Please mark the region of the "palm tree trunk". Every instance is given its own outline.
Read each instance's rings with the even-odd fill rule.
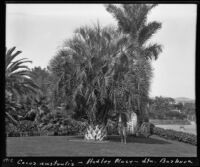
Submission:
[[[138,110],[137,115],[138,121],[138,125],[139,127],[142,123],[143,121],[143,116],[141,108],[141,101],[140,103],[141,97],[139,91],[140,93],[140,85],[138,82],[138,91],[139,95],[137,99],[137,103],[138,107],[137,106]]]

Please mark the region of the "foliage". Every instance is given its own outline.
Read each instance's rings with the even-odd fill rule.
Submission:
[[[106,124],[108,116],[108,111],[112,109],[112,104],[113,104],[115,115],[130,111],[130,109],[143,113],[141,116],[145,114],[145,105],[143,105],[147,100],[151,74],[151,67],[148,60],[145,58],[149,58],[142,48],[141,37],[140,38],[140,50],[144,54],[136,55],[132,53],[138,50],[132,45],[133,41],[137,39],[133,39],[132,33],[127,35],[123,30],[123,26],[118,30],[111,28],[102,28],[98,25],[92,28],[88,27],[83,27],[77,30],[72,40],[65,41],[65,50],[60,51],[57,57],[50,63],[51,70],[59,77],[58,81],[65,80],[65,96],[70,97],[75,105],[83,111],[85,108],[85,118],[88,119],[91,124]],[[106,108],[110,102],[110,107],[99,112],[101,107],[106,103]],[[156,51],[151,55],[156,57],[158,53]],[[142,19],[135,16],[137,20]],[[110,5],[107,9],[112,8]],[[135,30],[139,32],[139,28]],[[143,44],[146,42],[143,39]],[[135,22],[131,23],[135,25]],[[134,7],[129,6],[128,8]],[[146,57],[142,57],[142,55]]]
[[[87,140],[101,141],[104,140],[107,135],[107,131],[105,126],[101,126],[97,125],[95,126],[89,125],[86,130],[85,134],[84,135],[84,139]]]
[[[161,24],[157,22],[147,23],[147,15],[154,5],[144,5],[139,4],[135,5],[123,5],[119,8],[113,5],[107,5],[106,8],[108,12],[112,13],[118,22],[118,27],[102,27],[98,24],[93,26],[84,26],[79,28],[74,32],[74,36],[70,39],[64,42],[63,47],[51,61],[48,68],[52,76],[54,85],[52,97],[55,108],[64,103],[68,109],[73,111],[72,118],[79,120],[87,120],[89,124],[93,126],[100,125],[106,126],[109,120],[116,121],[118,116],[123,115],[127,121],[132,112],[136,112],[139,119],[139,125],[147,119],[147,107],[150,82],[152,76],[151,59],[157,59],[159,54],[162,50],[160,45],[156,44],[148,44],[147,41],[160,29]]]
[[[59,81],[58,86],[60,86],[60,90],[64,90],[64,95],[68,101],[65,101],[70,108],[69,104],[73,104],[72,109],[73,107],[76,112],[74,116],[77,120],[81,117],[88,120],[90,124],[106,124],[108,117],[108,110],[112,108],[111,100],[109,96],[109,91],[111,86],[110,83],[113,64],[110,63],[113,61],[113,55],[117,54],[118,48],[114,43],[116,43],[116,38],[118,35],[115,30],[110,27],[101,28],[99,25],[92,27],[82,27],[76,30],[73,39],[66,41],[64,45],[66,50],[61,50],[55,58],[51,61],[50,66],[51,71],[60,78],[57,80]],[[56,62],[60,62],[58,58],[62,59],[62,65]]]
[[[44,86],[47,80],[49,75],[47,71],[44,70],[39,67],[36,67],[30,71],[30,76],[32,77],[32,81],[37,84],[39,89],[41,90],[34,93],[36,94],[29,94],[31,93],[26,94],[22,94],[20,99],[16,102],[16,98],[12,97],[12,94],[7,91],[6,96],[6,111],[17,121],[19,121],[14,124],[19,127],[18,128],[20,132],[26,132],[37,131],[36,126],[33,121],[35,120],[36,116],[37,115],[41,116],[42,115],[35,110],[41,110],[45,114],[49,112],[47,97],[49,97],[46,90],[48,86]]]
[[[32,104],[41,105],[48,107],[47,106],[51,107],[50,102],[51,102],[52,92],[52,85],[53,87],[52,77],[49,71],[46,69],[45,68],[43,69],[40,67],[33,67],[35,68],[31,69],[31,74],[33,81],[37,84],[40,89],[34,97],[34,101],[32,101]]]
[[[72,135],[83,134],[83,133],[85,130],[87,123],[85,122],[77,121],[71,118],[70,117],[68,114],[58,110],[56,111],[54,111],[47,114],[42,117],[40,122],[38,122],[39,124],[40,132],[44,134],[47,134],[52,133],[55,135]]]
[[[12,94],[6,90],[5,93],[5,110],[6,110],[5,114],[7,119],[6,124],[9,128],[10,125],[9,124],[11,123],[16,126],[18,125],[18,122],[17,111],[20,107],[21,106],[12,99]]]
[[[98,125],[105,127],[110,126],[112,130],[116,127],[112,122],[116,122],[118,116],[123,117],[125,122],[128,120],[132,112],[136,113],[139,119],[139,125],[149,118],[147,117],[148,107],[148,97],[152,74],[151,59],[157,59],[162,50],[161,45],[148,43],[150,39],[161,27],[161,23],[155,21],[148,23],[147,16],[151,9],[157,5],[139,4],[123,4],[118,7],[114,5],[106,5],[107,11],[111,13],[118,22],[118,27],[102,27],[98,24],[93,26],[84,26],[77,29],[71,39],[65,41],[62,49],[59,50],[57,54],[50,62],[48,70],[37,67],[30,71],[26,65],[21,65],[30,61],[23,59],[11,63],[14,58],[21,52],[19,51],[12,55],[15,48],[8,50],[6,57],[7,70],[6,74],[8,82],[7,91],[18,93],[21,97],[24,110],[28,109],[28,104],[41,108],[47,111],[50,108],[53,112],[46,112],[47,114],[37,116],[40,129],[45,133],[53,129],[58,132],[64,128],[68,132],[73,134],[75,128],[78,132],[82,132],[81,128],[83,122],[94,127]],[[58,111],[59,106],[62,106],[63,111]],[[64,122],[68,123],[70,127],[66,127]],[[30,92],[36,93],[32,97]],[[36,91],[40,87],[40,92]],[[30,96],[34,101],[29,99]],[[19,83],[22,85],[20,88]]]
[[[174,110],[166,112],[166,114],[165,114],[167,118],[175,118],[178,119],[176,118],[183,120],[187,118],[188,117],[184,114],[177,111],[172,111]]]
[[[110,119],[109,121],[108,119],[107,128],[107,134],[110,135],[117,135],[118,133],[118,131],[117,126],[118,126],[116,121],[114,121]]]
[[[196,108],[194,103],[184,103],[183,108],[182,106],[182,111],[186,116],[187,114],[188,119],[193,120],[193,117],[195,120],[196,116],[196,109],[194,108]]]
[[[140,126],[144,121],[144,116],[147,111],[148,97],[150,82],[152,75],[152,70],[150,60],[154,58],[157,59],[159,54],[162,50],[161,45],[148,43],[149,39],[161,28],[161,23],[155,21],[148,23],[147,20],[147,16],[151,9],[157,5],[143,4],[123,4],[119,6],[108,4],[106,7],[107,11],[111,13],[118,22],[118,27],[120,32],[127,36],[126,44],[123,50],[124,54],[127,59],[129,63],[128,68],[129,66],[129,71],[127,74],[127,79],[128,83],[126,84],[133,88],[131,90],[130,100],[132,105],[132,109],[137,113],[139,120]]]
[[[21,52],[22,51],[17,51],[14,53],[13,53],[16,47],[12,47],[12,48],[6,51],[5,58],[6,62],[5,69],[6,87],[6,90],[12,94],[12,96],[18,97],[18,98],[22,96],[20,95],[31,93],[36,93],[38,89],[38,87],[32,80],[30,74],[30,70],[27,65],[24,64],[32,62],[24,58],[16,60],[15,59]]]
[[[6,126],[6,133],[10,134],[8,133],[14,133],[19,132],[19,130],[16,126],[11,123],[6,119],[5,123],[6,122],[5,126],[6,124],[5,128]]]
[[[21,108],[19,107],[21,107],[19,103],[15,103],[17,102],[13,100],[15,99],[12,98],[12,94],[10,93],[6,90],[5,93],[5,97],[6,95],[5,100],[5,110],[10,113],[13,113],[15,116],[17,114],[17,110]]]
[[[173,130],[166,130],[162,128],[156,127],[154,127],[153,132],[155,134],[161,137],[163,137],[167,139],[180,141],[181,142],[188,143],[193,145],[197,145],[197,136],[193,134],[182,132],[177,131]]]
[[[6,49],[5,58],[5,69],[6,89],[6,115],[9,120],[10,121],[16,126],[18,126],[18,114],[26,108],[27,106],[24,105],[24,96],[27,95],[35,94],[38,92],[39,88],[32,80],[30,70],[26,64],[32,62],[25,58],[23,58],[16,60],[16,58],[21,52],[22,51],[18,51],[14,52],[16,48],[17,47],[13,47],[7,50]]]
[[[153,130],[155,126],[154,124],[147,122],[143,122],[141,126],[139,126],[136,134],[138,136],[143,136],[147,138],[148,137],[153,134]]]
[[[34,121],[22,120],[24,121],[20,121],[19,125],[19,129],[20,131],[18,132],[38,132],[38,129],[36,123],[32,122]]]
[[[176,104],[174,99],[173,98],[163,97],[159,96],[161,97],[155,97],[155,99],[151,99],[150,102],[150,107],[149,114],[150,118],[155,119],[179,119],[183,120],[187,118],[186,114],[183,112],[184,106],[178,103],[179,104]]]

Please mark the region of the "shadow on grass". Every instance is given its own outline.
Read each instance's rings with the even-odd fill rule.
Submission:
[[[152,144],[171,144],[168,142],[163,140],[151,138],[140,137],[132,136],[128,136],[127,139],[127,143],[137,143]],[[120,136],[109,136],[108,135],[107,140],[114,142],[121,142]]]
[[[151,138],[138,137],[134,136],[128,136],[127,139],[127,143],[137,143],[152,144],[170,144],[172,143],[163,140]],[[120,136],[116,136],[118,135],[114,136],[108,136],[106,140],[106,141],[113,142],[121,142]],[[71,140],[75,139],[82,140],[85,138],[82,136],[73,136],[69,138],[73,139]]]

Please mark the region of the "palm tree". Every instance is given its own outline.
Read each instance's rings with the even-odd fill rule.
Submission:
[[[125,55],[129,61],[129,71],[127,75],[129,79],[127,81],[127,85],[132,86],[131,97],[130,101],[132,105],[132,109],[137,113],[139,120],[140,125],[143,121],[144,115],[146,111],[146,107],[148,102],[148,97],[150,82],[152,75],[152,70],[150,62],[154,57],[155,61],[162,50],[161,45],[148,43],[149,39],[161,28],[161,23],[155,21],[148,23],[147,21],[147,17],[149,13],[156,5],[146,4],[123,4],[119,6],[114,5],[110,4],[105,6],[107,11],[111,13],[118,22],[118,30],[125,35],[127,35],[127,40],[124,52]]]
[[[51,90],[50,93],[51,105],[54,110],[57,107],[61,106],[63,103],[67,105],[71,103],[70,100],[68,102],[68,98],[71,99],[70,97],[72,93],[72,90],[73,84],[69,84],[72,83],[69,81],[73,80],[73,77],[75,73],[74,69],[75,67],[73,63],[68,57],[68,52],[65,50],[59,50],[54,58],[52,59],[51,60],[47,68],[50,74],[51,82],[50,86]]]
[[[6,51],[6,63],[5,70],[6,86],[6,90],[10,92],[13,96],[18,97],[23,94],[33,93],[37,93],[38,89],[38,86],[32,81],[31,76],[30,70],[25,63],[30,63],[32,62],[25,58],[23,58],[18,60],[14,60],[21,52],[22,51],[18,51],[14,53],[13,53],[16,47],[14,47]]]
[[[89,26],[82,27],[76,30],[73,39],[65,41],[64,46],[65,49],[60,51],[56,57],[52,60],[50,64],[50,68],[57,77],[58,83],[62,88],[65,87],[64,91],[67,98],[71,100],[70,104],[74,104],[75,108],[78,108],[84,111],[89,124],[88,133],[90,132],[93,133],[96,129],[100,135],[99,134],[99,139],[103,139],[104,135],[105,128],[108,120],[110,111],[113,106],[113,100],[115,92],[113,88],[117,86],[114,85],[115,78],[120,69],[120,65],[117,64],[120,59],[120,50],[126,41],[126,37],[118,32],[114,27],[109,27],[101,28],[99,24],[98,24],[93,27],[87,27]]]
[[[17,104],[17,103],[19,100],[24,94],[37,93],[38,89],[38,86],[32,81],[29,68],[24,64],[32,62],[24,58],[18,60],[14,60],[21,52],[22,51],[18,51],[14,52],[14,51],[16,48],[17,47],[13,47],[8,50],[6,50],[5,59],[6,60],[5,64],[5,68],[6,88],[6,100],[12,102],[10,101],[14,101],[16,102],[11,104]],[[10,111],[6,111],[6,115],[9,120],[11,120],[16,126],[17,122],[16,121],[9,112]],[[15,106],[12,107],[15,108]]]

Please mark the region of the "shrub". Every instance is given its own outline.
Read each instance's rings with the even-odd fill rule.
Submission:
[[[68,118],[64,118],[66,119],[55,119],[50,121],[50,123],[43,125],[42,124],[41,131],[42,135],[60,135],[83,135],[85,131],[87,124],[87,123],[79,121],[73,120],[75,119]]]
[[[167,139],[176,140],[181,142],[188,143],[193,145],[197,145],[197,136],[193,134],[182,132],[177,131],[168,129],[158,128],[160,127],[154,127],[153,132],[155,134],[159,136]]]
[[[147,137],[151,136],[153,134],[153,130],[155,126],[155,125],[149,122],[143,122],[141,126],[137,126],[136,129],[137,129],[136,132],[136,136],[140,136]]]
[[[117,135],[118,133],[117,127],[117,123],[115,121],[109,120],[108,119],[107,128],[107,134],[110,135]]]
[[[11,133],[19,132],[19,129],[14,125],[13,124],[6,121],[6,131],[8,134]]]
[[[37,126],[34,122],[26,120],[22,121],[20,121],[19,128],[20,132],[26,132],[33,133],[35,130],[37,132],[38,131]]]
[[[83,135],[86,129],[87,125],[86,123],[79,121],[77,121],[73,119],[65,119],[63,122],[63,128],[61,127],[59,127],[58,131],[62,133],[64,133],[68,135]]]
[[[170,119],[171,118],[173,118],[176,117],[174,118],[182,120],[188,117],[183,113],[179,113],[178,111],[172,111],[174,110],[169,111],[171,110],[168,111],[165,113],[166,117]]]

